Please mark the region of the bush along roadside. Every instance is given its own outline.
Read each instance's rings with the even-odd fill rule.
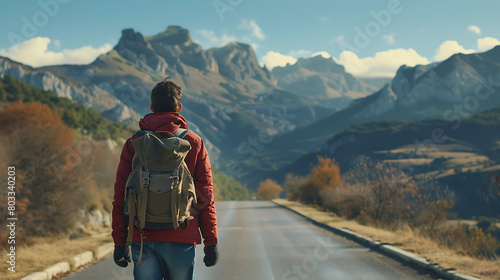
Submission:
[[[434,240],[441,244],[453,249],[458,253],[481,259],[494,259],[498,257],[500,244],[492,234],[494,227],[485,231],[481,228],[463,224],[458,224],[451,226],[446,226],[448,219],[456,216],[450,212],[454,205],[454,193],[432,182],[422,182],[408,176],[393,166],[363,159],[347,173],[341,176],[339,167],[333,160],[319,157],[317,166],[313,168],[309,176],[303,177],[288,175],[285,184],[288,200],[316,205],[326,211],[330,211],[341,217],[354,220],[362,224],[393,230],[400,228],[408,227],[418,234]]]

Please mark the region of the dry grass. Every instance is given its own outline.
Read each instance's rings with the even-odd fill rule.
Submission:
[[[432,158],[412,158],[408,159],[394,159],[386,160],[382,161],[385,163],[392,164],[409,164],[413,166],[417,166],[428,165],[432,164],[432,162],[436,159]]]
[[[448,160],[444,163],[445,166],[449,168],[454,168],[458,166],[468,166],[477,165],[480,163],[494,163],[494,162],[490,160],[485,156],[484,156],[476,155],[478,156],[468,157],[462,157],[452,158]]]
[[[377,228],[361,225],[353,221],[345,220],[337,217],[332,214],[321,211],[309,205],[305,205],[283,199],[278,199],[273,201],[291,208],[300,213],[328,225],[340,228],[344,227],[377,241],[390,244],[415,254],[426,259],[432,263],[437,263],[445,269],[455,269],[461,273],[477,277],[485,280],[500,279],[500,260],[480,260],[467,256],[460,255],[452,250],[448,248],[441,246],[436,242],[422,236],[418,236],[409,228],[400,229],[395,232]]]
[[[488,167],[482,169],[481,171],[485,172],[489,172],[496,171],[500,170],[500,164],[498,165],[496,165]]]
[[[484,158],[484,159],[488,160],[488,158],[484,156],[478,155],[477,153],[467,152],[434,152],[436,151],[426,154],[430,157],[436,158],[440,158],[442,157],[448,159],[454,159],[463,158],[461,159],[469,158],[480,159]]]
[[[16,248],[16,273],[8,272],[8,265],[5,261],[0,264],[0,279],[5,280],[11,280],[20,279],[25,276],[32,273],[43,270],[59,262],[68,261],[74,256],[88,250],[95,251],[97,247],[112,241],[110,233],[98,235],[91,237],[87,237],[71,240],[67,239],[45,238],[38,238],[30,240],[31,246],[18,245]],[[0,254],[4,257],[7,253],[5,249],[1,249]]]

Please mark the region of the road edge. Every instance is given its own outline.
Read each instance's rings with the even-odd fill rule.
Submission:
[[[53,265],[42,271],[32,273],[20,279],[23,280],[49,280],[53,279],[53,277],[62,273],[66,273],[77,269],[82,266],[101,259],[107,256],[114,251],[114,244],[110,242],[96,248],[94,251],[85,251],[81,253],[74,256],[67,261],[58,263]]]
[[[383,252],[392,258],[396,259],[401,262],[406,262],[451,280],[481,280],[478,278],[462,274],[454,270],[447,270],[441,267],[437,264],[430,263],[425,259],[409,252],[390,245],[381,243],[377,241],[373,241],[371,238],[360,235],[346,228],[337,228],[315,220],[289,207],[274,200],[270,201],[277,205],[295,213],[317,226],[333,233],[351,240],[363,246],[378,250]]]

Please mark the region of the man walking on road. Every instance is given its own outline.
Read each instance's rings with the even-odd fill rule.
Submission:
[[[185,158],[185,162],[194,182],[197,203],[191,208],[191,214],[194,218],[185,225],[177,228],[161,229],[139,229],[134,226],[131,249],[134,266],[134,278],[141,280],[169,279],[176,280],[194,279],[195,244],[200,244],[202,236],[205,256],[203,260],[207,267],[215,265],[218,259],[216,210],[214,204],[212,174],[208,155],[204,143],[200,137],[189,130],[182,139],[189,141],[191,148]],[[187,130],[187,122],[179,113],[182,109],[182,89],[168,78],[154,86],[151,92],[151,112],[138,122],[141,130],[157,132],[169,132],[173,134],[178,130]],[[114,196],[112,216],[112,235],[115,244],[114,259],[116,264],[125,268],[131,260],[127,243],[129,216],[124,214],[126,185],[127,180],[132,170],[132,162],[135,152],[131,141],[141,136],[135,133],[124,145],[121,155],[114,188]]]

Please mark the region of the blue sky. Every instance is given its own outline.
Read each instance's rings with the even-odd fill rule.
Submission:
[[[357,76],[391,76],[401,64],[414,65],[443,60],[457,52],[467,53],[487,50],[500,42],[500,16],[500,1],[488,0],[479,1],[449,0],[434,1],[428,0],[354,0],[346,1],[313,0],[307,1],[285,0],[134,0],[25,0],[21,1],[3,1],[0,13],[0,54],[33,66],[67,63],[90,63],[100,54],[110,50],[119,40],[122,29],[133,28],[147,36],[161,32],[169,25],[179,25],[190,30],[193,40],[206,48],[220,46],[234,39],[253,45],[259,61],[269,67],[293,63],[298,57],[309,57],[320,52],[325,56],[331,56],[349,71]]]

